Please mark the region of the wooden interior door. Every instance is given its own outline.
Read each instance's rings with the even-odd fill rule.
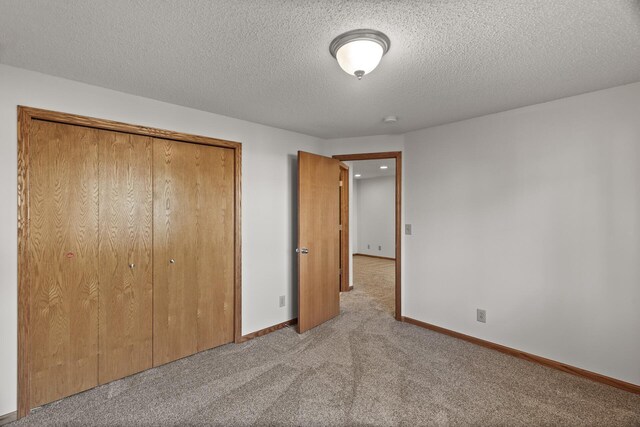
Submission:
[[[97,386],[98,356],[98,263],[99,213],[98,152],[99,131],[85,127],[33,120],[30,137],[28,266],[30,271],[30,293],[29,322],[30,327],[29,356],[30,381],[29,388],[31,406],[35,407]]]
[[[340,261],[340,164],[339,160],[300,151],[298,155],[298,247],[299,285],[298,294],[299,298],[298,331],[302,333],[338,315],[339,311]]]
[[[233,340],[234,277],[234,152],[230,149],[158,139],[154,140],[154,366],[160,365]]]
[[[102,384],[133,374],[152,367],[152,317],[153,313],[152,250],[152,138],[124,133],[107,131],[100,131],[99,158],[100,186],[99,305],[99,365],[98,382]]]

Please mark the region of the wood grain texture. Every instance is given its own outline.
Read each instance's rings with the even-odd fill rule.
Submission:
[[[263,336],[276,331],[287,327],[296,325],[299,319],[295,318],[263,329],[262,329],[246,335],[242,336],[240,343],[245,342],[258,337]]]
[[[103,384],[133,374],[152,367],[153,293],[152,272],[152,139],[148,137],[101,130],[99,148],[100,196],[99,295],[99,364],[98,383]]]
[[[54,122],[71,124],[98,129],[109,130],[133,134],[146,136],[200,144],[231,148],[238,148],[241,144],[236,142],[166,130],[102,119],[47,110],[29,107],[20,107],[24,113],[29,117]]]
[[[340,195],[339,190],[340,172],[339,161],[330,158],[300,151],[298,155],[298,224],[299,228],[298,239],[298,248],[308,248],[308,254],[299,254],[298,331],[302,333],[334,317],[339,314],[340,258]]]
[[[402,152],[379,152],[377,153],[364,153],[352,154],[334,155],[333,158],[343,161],[372,160],[375,159],[393,159],[396,161],[395,216],[395,274],[396,278],[395,282],[395,320],[402,321],[402,311],[401,284],[402,279],[401,275],[402,255],[401,245],[402,232]]]
[[[154,367],[234,340],[234,266],[235,262],[234,239],[234,154],[232,150],[195,144],[185,144],[154,138]]]
[[[10,423],[17,420],[18,419],[17,414],[17,410],[13,412],[2,415],[0,415],[0,426],[2,426]]]
[[[539,364],[571,374],[589,379],[593,381],[609,385],[636,394],[640,394],[640,385],[630,383],[569,365],[564,363],[549,359],[495,343],[464,334],[448,329],[424,322],[408,317],[403,317],[402,321],[430,330],[460,339],[516,357],[535,363]]]
[[[242,148],[239,143],[234,149],[234,180],[235,184],[234,207],[235,224],[234,235],[235,272],[234,283],[234,342],[240,342],[242,335],[242,237],[242,225],[241,221],[242,203],[242,187],[241,183],[242,171]]]
[[[342,184],[340,187],[340,222],[341,226],[340,235],[340,291],[343,292],[349,291],[350,267],[350,236],[349,197],[350,193],[349,176],[349,167],[340,161],[340,180]]]
[[[401,266],[402,230],[402,153],[398,151],[395,156],[396,162],[396,177],[395,200],[395,221],[396,225],[395,234],[395,255],[396,259],[395,272],[396,279],[395,288],[395,320],[402,321],[402,309],[401,286],[402,280],[401,276],[402,270]]]
[[[98,355],[98,131],[94,129],[35,120],[32,124],[29,181],[29,258],[31,299],[30,304],[30,405],[38,406],[90,388],[97,385]]]
[[[194,251],[196,258],[196,270],[199,289],[198,308],[198,352],[234,341],[234,289],[235,241],[234,176],[235,166],[233,150],[192,144],[196,149],[196,208],[191,216],[197,235]]]
[[[30,359],[29,334],[30,330],[30,276],[28,244],[29,236],[28,218],[29,206],[29,165],[30,129],[32,121],[28,114],[19,106],[18,111],[18,160],[17,164],[18,172],[18,271],[18,379],[17,414],[19,418],[26,416],[30,409],[29,371]]]
[[[377,159],[395,159],[401,156],[401,152],[394,151],[392,152],[384,152],[368,153],[346,154],[334,155],[332,157],[341,161],[372,160]]]
[[[108,130],[150,137],[164,137],[177,141],[232,149],[234,160],[234,213],[235,221],[234,252],[235,256],[234,275],[234,315],[233,328],[236,342],[241,339],[241,188],[241,166],[242,162],[241,143],[151,128],[112,121],[22,106],[18,106],[18,288],[18,418],[26,416],[32,407],[30,388],[31,378],[31,346],[33,326],[31,322],[31,303],[32,299],[31,282],[30,246],[29,242],[30,228],[29,214],[30,210],[30,187],[31,153],[30,144],[32,124],[35,120],[86,127],[96,129]]]

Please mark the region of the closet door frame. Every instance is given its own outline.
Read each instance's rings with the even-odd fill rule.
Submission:
[[[18,106],[18,270],[18,406],[17,417],[21,418],[29,414],[31,409],[30,400],[30,312],[30,275],[28,262],[29,224],[29,174],[30,160],[29,140],[32,120],[42,120],[52,122],[166,139],[181,142],[226,148],[234,150],[234,296],[234,342],[241,343],[241,173],[242,143],[230,141],[113,121],[22,106]]]

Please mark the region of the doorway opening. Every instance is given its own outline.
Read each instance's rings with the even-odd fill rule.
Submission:
[[[396,320],[402,320],[401,303],[401,206],[402,171],[401,152],[386,152],[339,155],[332,156],[342,162],[341,173],[340,214],[341,218],[340,255],[341,278],[340,283],[340,290],[346,292],[361,284],[369,294],[392,312]]]

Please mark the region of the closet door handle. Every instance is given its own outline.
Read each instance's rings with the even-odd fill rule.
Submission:
[[[171,259],[168,261],[172,264],[176,263],[175,262],[175,259]]]
[[[132,269],[136,266],[135,265],[134,263],[130,263],[129,266],[130,269]]]

